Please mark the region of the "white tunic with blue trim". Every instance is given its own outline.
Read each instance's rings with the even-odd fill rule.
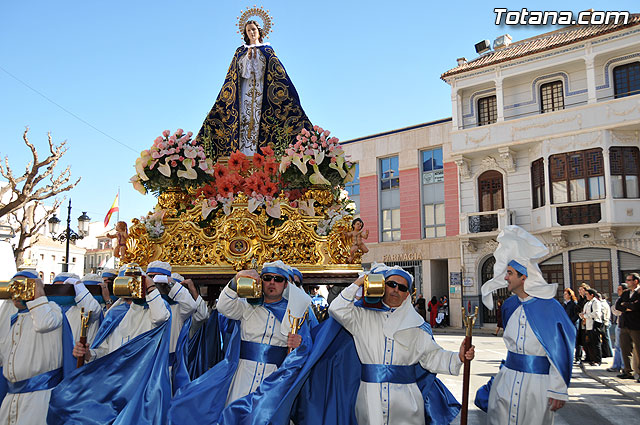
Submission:
[[[90,350],[91,354],[91,360],[104,356],[116,350],[139,335],[161,325],[170,318],[170,312],[157,289],[155,289],[146,295],[146,300],[149,308],[133,303],[131,303],[128,310],[122,320],[118,325],[105,339],[98,347]],[[114,305],[114,307],[126,301],[119,299]]]
[[[561,400],[568,400],[567,386],[561,375],[550,360],[551,365],[548,375],[537,374],[514,371],[503,366],[494,379],[489,397],[487,417],[487,423],[493,425],[522,425],[553,424],[554,412],[549,411],[548,402],[549,397]],[[539,356],[547,356],[543,347],[535,335],[528,321],[522,305],[514,310],[505,327],[504,339],[507,350],[520,354]],[[534,298],[528,297],[524,302]]]
[[[26,303],[30,311],[18,314],[15,324],[11,326],[10,331],[0,343],[0,360],[2,364],[4,377],[10,382],[18,382],[62,367],[62,313],[60,307],[43,296]],[[0,424],[21,425],[44,424],[46,420],[51,390],[45,390],[16,394],[7,394],[4,399],[0,408]],[[10,319],[3,315],[2,320]]]
[[[171,289],[168,295],[171,299],[177,303],[170,305],[172,315],[170,345],[170,352],[175,352],[179,335],[186,320],[193,315],[197,307],[196,302],[191,295],[188,289],[178,282]]]
[[[82,326],[81,315],[82,307],[86,315],[91,311],[87,331],[87,344],[91,345],[100,326],[100,316],[102,313],[102,308],[96,299],[90,293],[84,284],[78,283],[74,285],[76,295],[75,298],[76,305],[70,306],[65,314],[71,328],[74,342],[79,340]]]
[[[287,336],[281,332],[281,322],[266,307],[250,305],[244,298],[239,298],[236,292],[226,286],[220,295],[217,305],[218,312],[231,320],[241,320],[241,340],[281,347],[287,347]],[[256,390],[264,379],[276,370],[278,366],[274,364],[265,363],[244,359],[239,359],[238,367],[231,383],[227,398],[226,405]]]
[[[409,296],[399,308],[386,311],[377,311],[354,306],[354,298],[359,287],[352,283],[330,305],[328,313],[352,334],[360,361],[364,364],[413,365],[419,363],[430,372],[457,375],[462,364],[456,352],[447,351],[436,344],[426,323],[415,311]],[[421,425],[425,423],[423,397],[417,384],[370,383],[361,381],[356,401],[356,416],[359,424],[384,425],[394,424]]]

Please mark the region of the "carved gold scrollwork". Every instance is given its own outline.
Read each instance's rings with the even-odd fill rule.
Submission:
[[[246,196],[237,196],[227,216],[221,210],[211,214],[204,227],[199,226],[202,219],[201,205],[182,211],[179,216],[165,214],[163,221],[165,232],[160,238],[151,238],[143,224],[134,219],[130,229],[126,255],[122,258],[122,262],[136,262],[142,265],[160,259],[176,266],[198,270],[238,270],[249,267],[252,263],[261,264],[270,261],[281,260],[288,264],[308,266],[320,270],[329,265],[345,265],[349,254],[350,242],[345,234],[350,230],[351,217],[347,216],[337,222],[327,237],[316,234],[317,223],[325,218],[325,210],[333,204],[333,195],[329,189],[311,189],[308,196],[316,201],[319,215],[313,217],[301,214],[297,208],[291,208],[283,198],[280,204],[282,220],[273,222],[262,207],[254,213],[249,212]],[[177,207],[188,194],[166,193],[159,205],[179,211]],[[357,254],[355,264],[359,264],[361,258]]]

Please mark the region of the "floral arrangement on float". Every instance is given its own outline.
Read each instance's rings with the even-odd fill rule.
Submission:
[[[203,220],[207,218],[211,212],[220,208],[228,215],[231,211],[231,205],[236,199],[238,194],[242,193],[248,198],[248,210],[253,213],[261,206],[265,207],[268,215],[275,218],[280,218],[280,205],[276,199],[281,190],[277,159],[272,148],[267,146],[261,149],[262,154],[256,152],[250,160],[244,153],[237,151],[232,153],[226,166],[220,162],[216,163],[213,168],[213,174],[214,180],[200,188],[196,193],[196,198],[201,199]]]
[[[318,223],[316,227],[316,233],[320,236],[328,236],[336,223],[347,216],[351,216],[355,214],[356,206],[354,202],[349,199],[347,190],[342,189],[340,192],[340,196],[337,203],[333,205],[327,210],[324,218],[320,221]]]
[[[336,137],[330,137],[330,130],[325,130],[318,126],[314,126],[312,132],[304,129],[296,136],[296,142],[288,146],[281,158],[279,169],[282,174],[282,180],[286,186],[296,188],[306,187],[310,185],[323,185],[335,188],[342,186],[353,179],[355,171],[355,167],[347,158]]]
[[[157,196],[169,189],[186,189],[199,187],[212,179],[213,171],[213,162],[206,157],[203,147],[194,143],[192,132],[184,133],[183,129],[179,129],[173,134],[168,130],[163,131],[162,135],[156,138],[150,149],[144,150],[136,160],[135,165],[136,173],[130,180],[136,190],[143,194],[151,192]]]
[[[165,231],[165,227],[163,223],[163,219],[166,211],[157,207],[153,212],[149,212],[147,215],[140,218],[140,221],[144,226],[150,238],[158,238],[162,237]]]
[[[186,134],[180,129],[172,135],[167,131],[157,138],[150,149],[144,151],[136,161],[136,175],[130,179],[134,187],[142,193],[152,192],[157,195],[173,188],[180,188],[189,192],[190,205],[201,207],[203,221],[221,211],[228,216],[231,212],[235,201],[240,197],[247,200],[249,212],[253,213],[263,207],[267,215],[276,219],[281,219],[280,204],[285,202],[305,215],[316,216],[315,201],[308,191],[319,190],[328,192],[331,206],[324,209],[325,215],[319,225],[318,234],[326,235],[340,218],[352,213],[350,201],[342,187],[354,177],[355,167],[346,156],[336,137],[330,137],[330,132],[314,125],[312,132],[304,129],[296,136],[295,142],[278,147],[277,152],[271,146],[261,147],[260,152],[248,157],[240,151],[233,152],[227,160],[214,163],[205,156],[203,148],[193,143],[190,132]],[[158,222],[156,215],[152,224],[150,215],[144,223],[150,234],[163,234],[156,226]]]

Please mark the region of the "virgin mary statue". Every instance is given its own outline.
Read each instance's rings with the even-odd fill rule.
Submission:
[[[203,145],[208,156],[214,160],[238,150],[250,156],[264,146],[270,144],[289,143],[290,138],[299,133],[302,128],[310,130],[312,126],[302,107],[296,90],[272,47],[262,41],[268,33],[271,23],[270,16],[261,7],[246,10],[238,21],[245,43],[237,49],[233,57],[222,88],[211,110],[207,116],[197,136],[197,142]],[[254,20],[247,20],[251,15],[262,17],[264,29]]]

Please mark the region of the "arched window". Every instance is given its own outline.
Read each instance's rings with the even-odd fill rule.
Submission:
[[[561,81],[556,81],[540,85],[540,99],[541,113],[551,112],[564,109],[563,85]]]
[[[618,66],[613,69],[614,89],[614,94],[615,98],[623,97],[640,93],[640,62],[634,62]]]
[[[478,177],[479,199],[479,208],[480,212],[495,211],[504,208],[503,183],[502,174],[495,170],[490,170],[483,173]]]

